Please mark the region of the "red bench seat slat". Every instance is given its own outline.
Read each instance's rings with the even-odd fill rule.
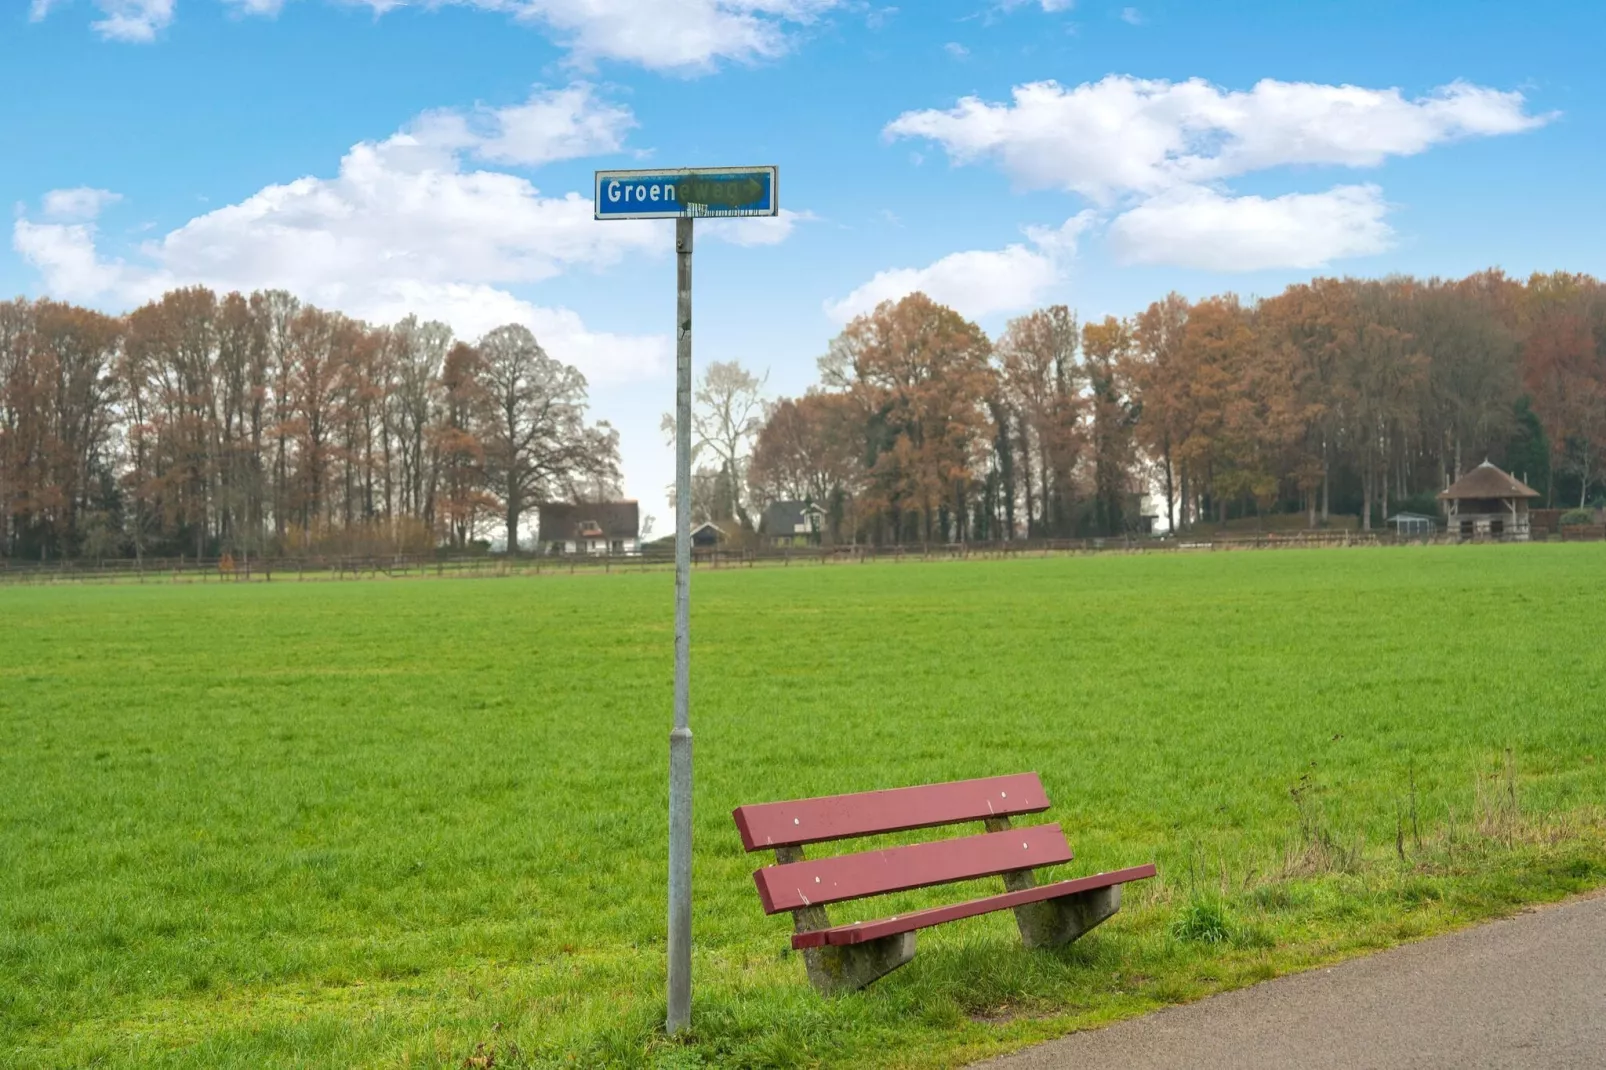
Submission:
[[[1070,860],[1073,855],[1058,823],[759,868],[754,875],[766,914],[999,874],[1012,870],[1059,864]]]
[[[740,806],[732,812],[747,851],[799,845],[1005,816],[1042,812],[1049,807],[1048,799],[1036,772],[800,800]]]
[[[793,948],[800,949],[830,945],[850,945],[1022,905],[1155,876],[1156,868],[1152,863],[1111,872],[1074,879],[970,901],[922,910],[881,920],[857,923],[795,934],[792,939]]]

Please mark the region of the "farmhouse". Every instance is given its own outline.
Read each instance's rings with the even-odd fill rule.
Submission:
[[[760,532],[769,545],[780,547],[787,546],[818,545],[821,541],[826,519],[825,511],[811,502],[799,501],[778,501],[772,503],[765,509],[760,521]]]
[[[639,554],[639,507],[636,501],[628,501],[573,503],[543,503],[539,506],[538,543],[547,552],[557,554]]]
[[[1445,504],[1448,532],[1464,538],[1488,537],[1509,538],[1524,542],[1530,535],[1529,502],[1540,497],[1539,493],[1486,460],[1438,495],[1438,499]]]

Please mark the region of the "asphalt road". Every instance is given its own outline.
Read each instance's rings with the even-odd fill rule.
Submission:
[[[1301,1068],[1523,1068],[1529,1070],[1606,1067],[1606,895],[1599,894],[1334,966],[1279,979],[1057,1041],[975,1066],[977,1070],[1090,1070],[1094,1068]]]

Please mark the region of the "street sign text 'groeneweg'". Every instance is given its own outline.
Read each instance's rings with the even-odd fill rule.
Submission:
[[[778,215],[778,172],[776,167],[728,167],[606,171],[596,172],[594,214],[596,219],[629,219],[767,216]]]

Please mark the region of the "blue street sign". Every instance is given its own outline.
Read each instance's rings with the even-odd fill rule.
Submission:
[[[778,214],[778,169],[774,166],[644,170],[598,171],[595,177],[595,219],[637,219],[748,216],[773,216]]]

